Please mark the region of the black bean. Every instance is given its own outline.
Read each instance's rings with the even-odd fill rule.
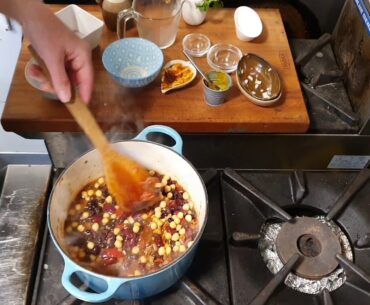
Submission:
[[[107,246],[110,248],[114,247],[115,242],[116,238],[114,237],[110,237],[107,241]]]
[[[92,235],[92,231],[90,230],[86,230],[83,232],[86,237],[87,238],[88,238]]]
[[[99,189],[102,191],[102,195],[105,197],[108,197],[109,195],[108,189],[107,186],[103,185],[105,186],[103,186]]]
[[[108,229],[113,230],[115,228],[116,224],[116,220],[114,219],[115,220],[111,220],[106,226]]]
[[[101,249],[100,247],[95,245],[93,249],[87,249],[87,251],[89,254],[98,255],[100,254]]]

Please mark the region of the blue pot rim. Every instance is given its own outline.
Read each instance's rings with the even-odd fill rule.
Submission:
[[[145,77],[131,78],[127,81],[136,81],[148,79],[152,77],[157,75],[162,67],[164,62],[164,56],[162,50],[154,43],[149,40],[143,38],[137,37],[130,37],[128,38],[123,38],[113,42],[107,46],[103,52],[102,58],[102,62],[104,67],[110,74],[119,79],[125,79],[120,76],[120,75],[113,72],[109,69],[106,63],[107,50],[108,50],[117,44],[121,44],[123,40],[124,41],[141,41],[148,44],[153,46],[159,51],[160,59],[158,66],[155,71],[149,75]]]
[[[141,142],[159,146],[168,150],[178,155],[185,160],[190,167],[191,167],[198,177],[202,185],[204,191],[205,197],[205,217],[202,226],[199,230],[197,235],[191,246],[184,253],[169,264],[162,268],[154,272],[139,276],[125,277],[113,276],[101,274],[87,269],[79,264],[69,257],[69,255],[62,249],[57,240],[52,229],[50,217],[51,201],[53,197],[55,186],[59,184],[60,181],[63,177],[65,172],[76,162],[81,158],[92,151],[97,150],[94,148],[88,151],[72,162],[67,166],[59,176],[55,182],[49,197],[48,203],[47,214],[47,221],[48,229],[54,243],[58,250],[61,254],[64,259],[65,264],[72,263],[80,269],[75,271],[82,271],[96,277],[104,279],[121,279],[125,281],[130,281],[143,279],[151,277],[161,273],[171,268],[185,258],[190,253],[196,248],[204,232],[205,228],[208,218],[209,211],[208,200],[208,194],[204,182],[199,173],[189,161],[181,154],[173,150],[167,146],[159,143],[144,140],[140,140],[132,139],[133,140],[128,140],[116,142],[114,143],[131,142]],[[68,258],[69,262],[65,260]]]

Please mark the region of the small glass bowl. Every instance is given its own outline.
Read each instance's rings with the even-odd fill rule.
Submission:
[[[192,33],[190,34],[189,34],[184,37],[182,42],[184,50],[189,54],[195,57],[200,57],[205,55],[208,51],[210,49],[211,43],[208,37],[202,34],[198,33]]]
[[[212,46],[209,51],[207,57],[207,61],[210,66],[214,69],[223,71],[229,73],[233,72],[237,69],[238,63],[242,56],[243,55],[240,49],[235,46],[231,44],[217,44]]]

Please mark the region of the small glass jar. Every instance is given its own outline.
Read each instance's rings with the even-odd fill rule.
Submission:
[[[182,43],[183,45],[183,49],[189,54],[194,57],[201,57],[205,55],[209,51],[211,44],[209,38],[205,35],[198,33],[193,33],[186,35],[183,39]]]

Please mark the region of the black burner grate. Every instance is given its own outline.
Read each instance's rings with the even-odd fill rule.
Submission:
[[[369,192],[370,183],[369,179],[370,171],[365,169],[358,174],[353,172],[305,172],[279,171],[275,172],[267,171],[237,171],[226,169],[223,176],[222,183],[227,237],[229,241],[228,246],[232,300],[234,305],[245,304],[255,305],[270,304],[301,304],[313,305],[319,302],[323,304],[348,304],[350,299],[357,304],[365,305],[370,303],[370,250],[368,239],[370,228],[370,213],[366,196]],[[352,245],[357,245],[353,248],[355,264],[342,255],[337,253],[336,258],[341,267],[345,270],[347,280],[343,286],[331,292],[325,290],[319,295],[305,294],[286,287],[283,283],[286,277],[295,267],[301,259],[298,253],[292,255],[285,265],[276,275],[272,275],[265,265],[256,244],[262,224],[269,220],[274,219],[282,221],[290,221],[293,216],[310,216],[327,215],[328,220],[334,219],[348,235]],[[360,243],[360,248],[356,247]]]

